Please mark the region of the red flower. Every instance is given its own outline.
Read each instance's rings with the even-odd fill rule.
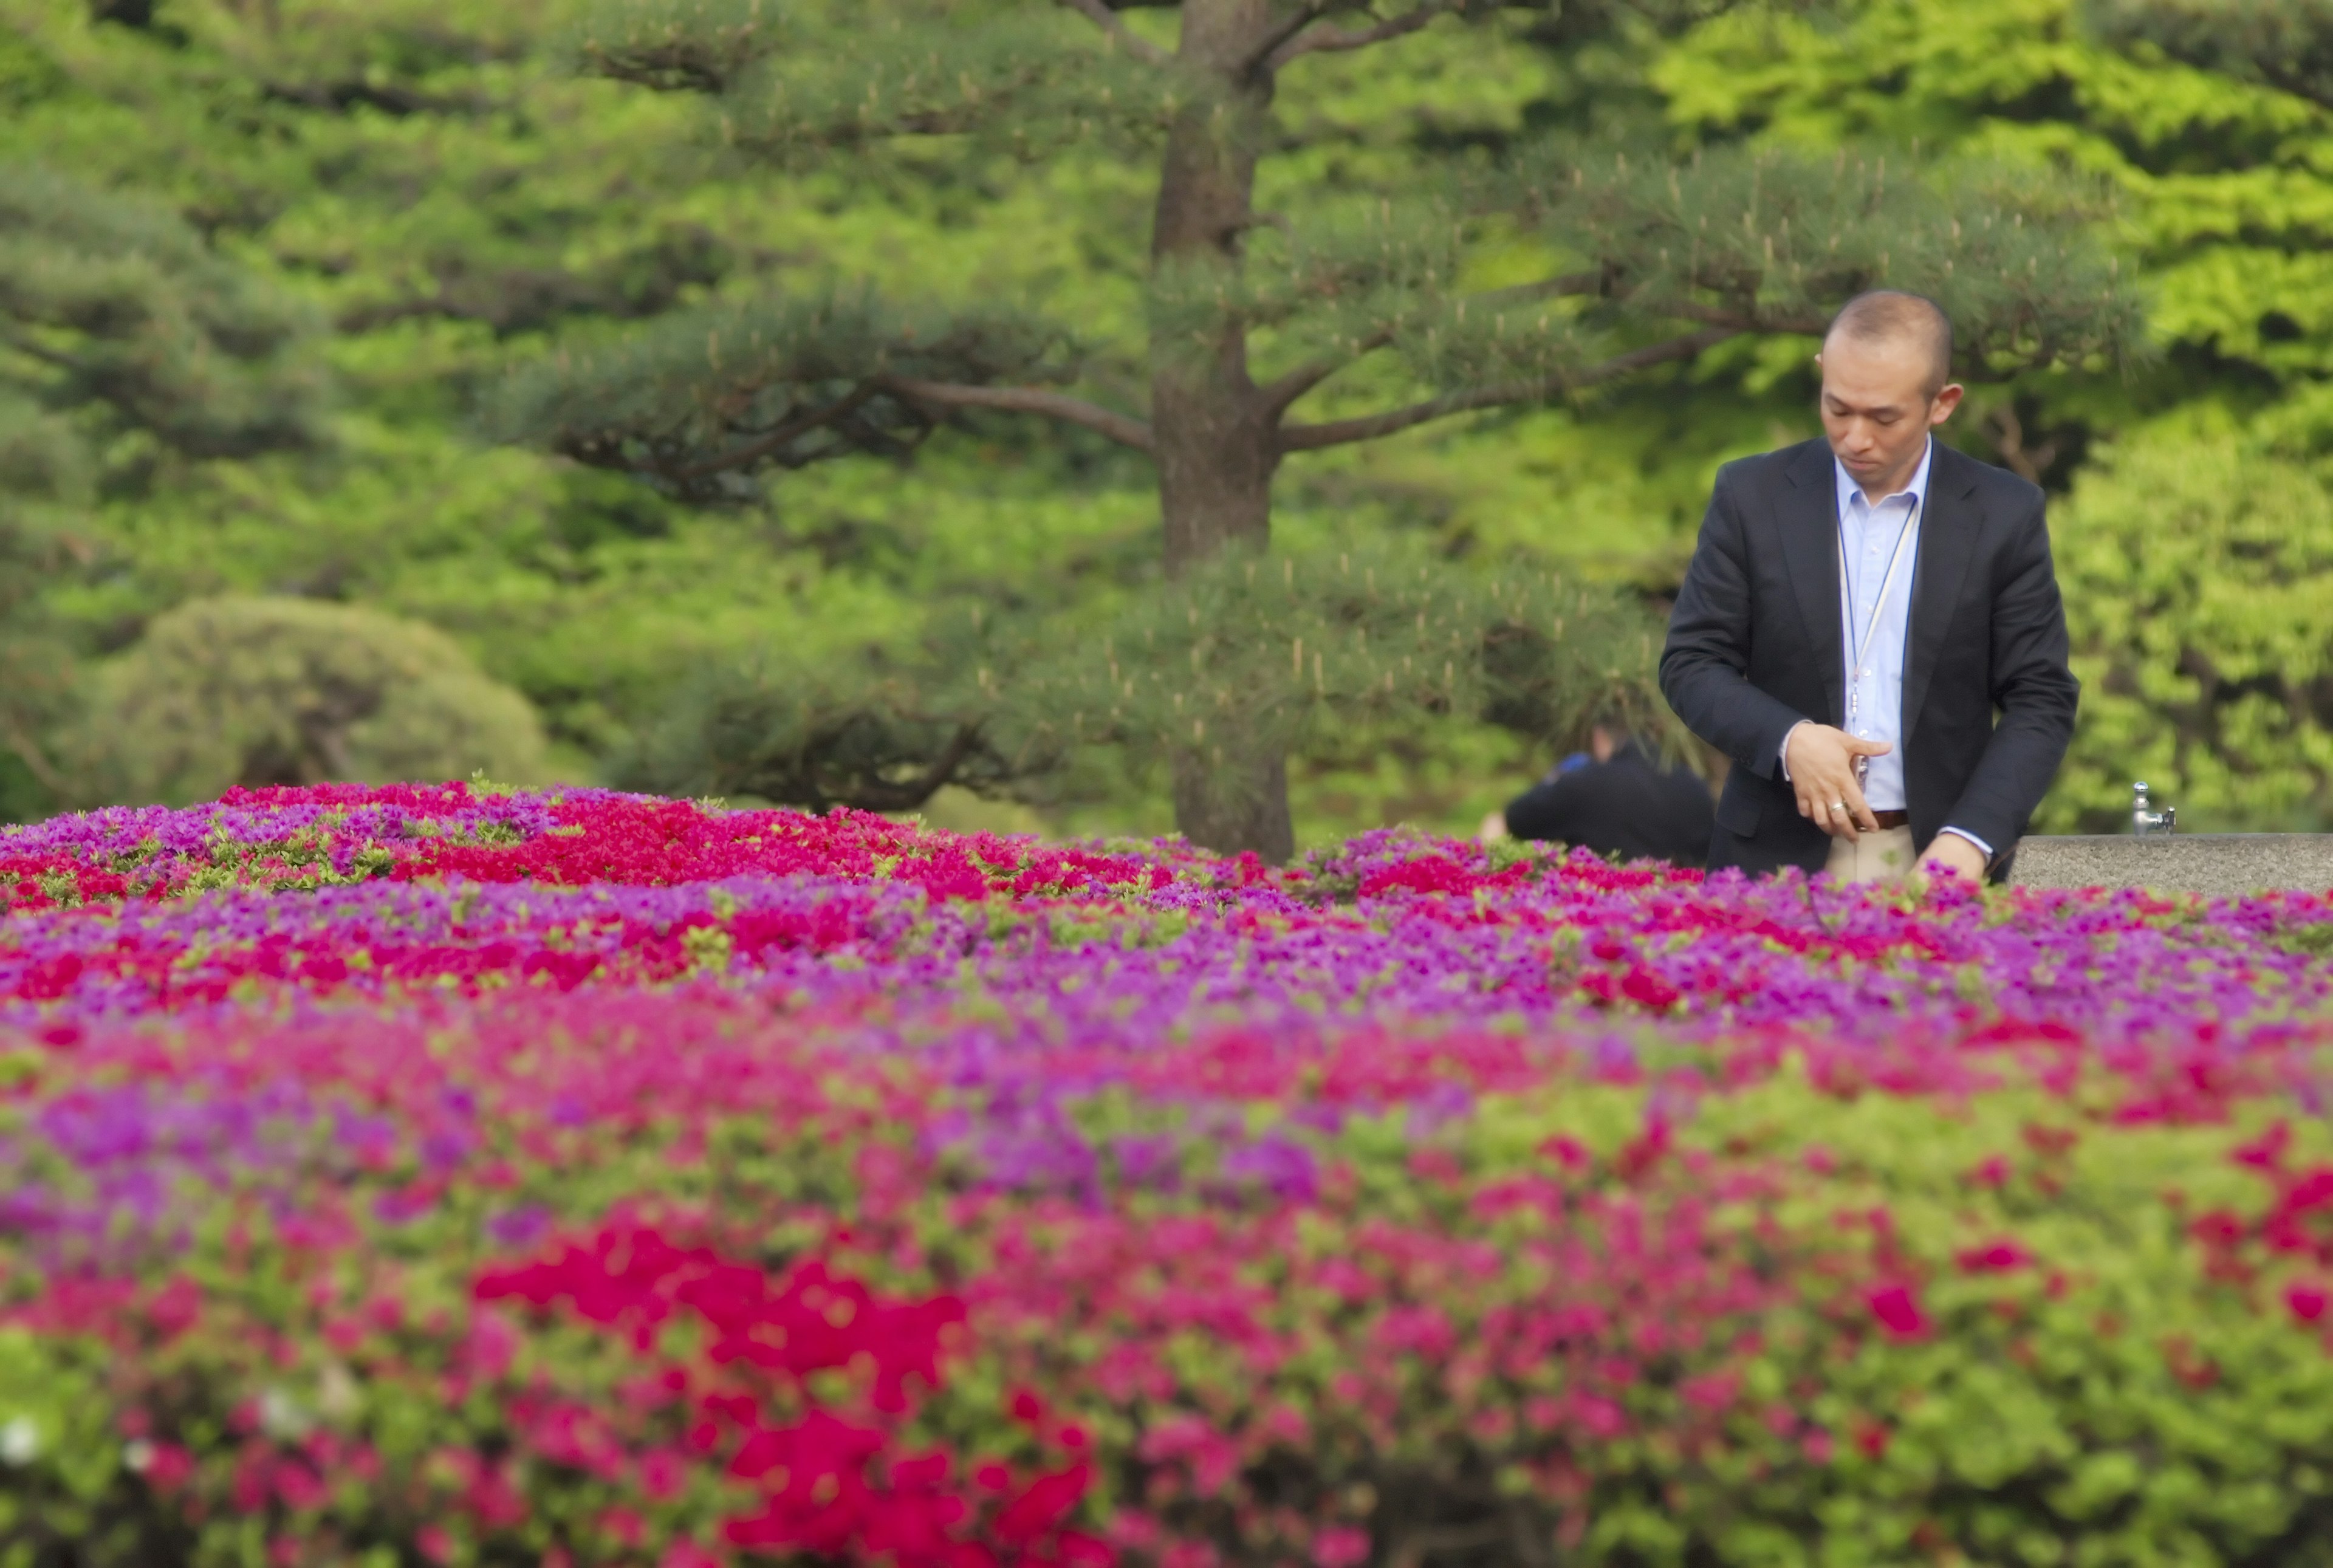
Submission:
[[[2288,1287],[2285,1297],[2288,1306],[2296,1317],[2304,1323],[2313,1323],[2323,1318],[2333,1301],[2323,1285],[2308,1283],[2298,1283]]]
[[[2232,1159],[2237,1163],[2262,1170],[2273,1170],[2280,1167],[2291,1138],[2290,1126],[2286,1121],[2279,1120],[2256,1141],[2239,1146],[2232,1151]]]
[[[1084,1496],[1091,1478],[1090,1467],[1080,1463],[1063,1470],[1040,1476],[998,1514],[993,1527],[997,1539],[1011,1546],[1025,1545],[1060,1524]]]

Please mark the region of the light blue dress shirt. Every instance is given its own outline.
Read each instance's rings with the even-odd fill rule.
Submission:
[[[1841,614],[1844,675],[1852,685],[1848,693],[1848,731],[1864,739],[1889,744],[1889,753],[1870,759],[1863,787],[1867,805],[1875,812],[1906,809],[1902,705],[1913,583],[1934,448],[1933,438],[1905,489],[1872,502],[1841,463],[1834,462],[1842,573]],[[1969,841],[1991,860],[1992,848],[1965,830],[1949,826],[1941,830]],[[1902,557],[1890,582],[1887,571],[1902,534]],[[1784,736],[1784,774],[1787,778],[1788,735]],[[1855,659],[1859,647],[1865,654],[1859,672]]]
[[[1848,732],[1863,739],[1891,745],[1888,754],[1870,758],[1862,793],[1872,810],[1901,810],[1906,807],[1902,727],[1902,699],[1912,582],[1933,453],[1932,440],[1905,489],[1872,502],[1844,466],[1834,460],[1841,556],[1843,648],[1850,688],[1847,693]],[[1887,577],[1891,558],[1898,558],[1892,580]],[[1859,670],[1855,661],[1858,647],[1864,654]]]

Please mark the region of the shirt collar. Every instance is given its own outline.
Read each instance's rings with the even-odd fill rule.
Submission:
[[[1913,496],[1916,505],[1925,509],[1925,490],[1928,484],[1935,444],[1931,437],[1910,479],[1904,488],[1881,498],[1879,505],[1906,495]],[[1847,517],[1853,497],[1862,494],[1861,486],[1835,457],[1834,464],[1839,516]]]

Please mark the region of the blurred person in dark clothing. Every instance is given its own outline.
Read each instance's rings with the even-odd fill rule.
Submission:
[[[1589,754],[1568,758],[1552,773],[1484,822],[1483,835],[1561,842],[1608,857],[1659,859],[1679,866],[1701,867],[1705,861],[1714,826],[1714,806],[1708,787],[1688,769],[1664,769],[1645,747],[1624,733],[1599,725],[1591,730]]]

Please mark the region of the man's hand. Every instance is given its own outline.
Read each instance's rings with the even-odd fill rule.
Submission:
[[[1867,741],[1829,726],[1805,721],[1791,731],[1786,743],[1785,760],[1800,813],[1828,834],[1854,842],[1861,832],[1878,831],[1855,776],[1854,758],[1885,755],[1893,748],[1888,744]]]
[[[1920,874],[1932,880],[1947,873],[1965,878],[1972,886],[1981,883],[1986,869],[1986,858],[1975,844],[1955,833],[1939,832],[1921,860],[1918,869]]]
[[[1478,829],[1478,840],[1484,843],[1490,843],[1509,836],[1505,817],[1503,811],[1493,811],[1485,816]]]

